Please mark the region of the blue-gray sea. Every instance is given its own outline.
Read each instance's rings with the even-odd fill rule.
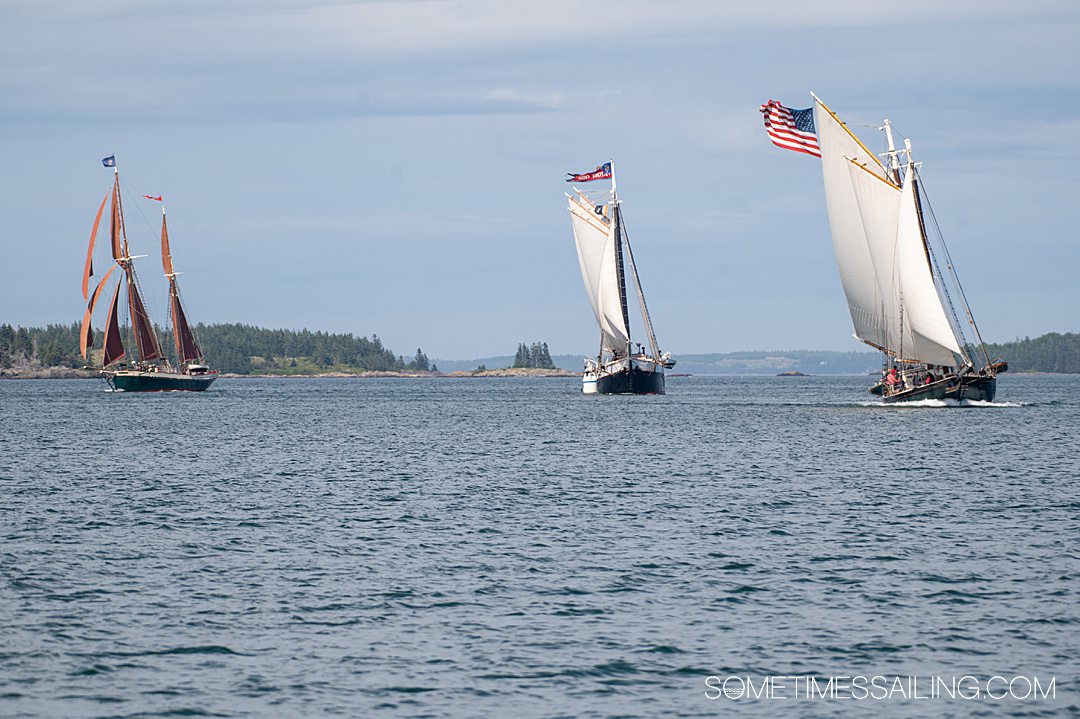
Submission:
[[[0,717],[348,716],[427,717],[1054,716],[1080,714],[1080,377],[1004,375],[996,405],[972,407],[881,407],[865,391],[868,377],[674,377],[664,397],[582,397],[577,379],[221,379],[208,393],[110,394],[99,381],[0,381]],[[706,678],[842,677],[957,677],[1055,680],[1052,698],[910,698],[792,697],[790,690],[717,698]]]

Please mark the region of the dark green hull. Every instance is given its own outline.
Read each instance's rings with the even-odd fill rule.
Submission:
[[[204,391],[217,379],[217,373],[194,375],[152,372],[122,371],[106,374],[106,379],[115,390],[127,392],[189,391]]]
[[[881,395],[884,403],[897,403],[930,400],[968,400],[992,402],[996,394],[996,375],[966,375],[961,377],[953,376],[942,379],[928,385],[923,385],[884,396],[884,386],[881,382],[868,390],[872,394]]]

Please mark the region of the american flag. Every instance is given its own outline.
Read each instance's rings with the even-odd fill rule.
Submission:
[[[773,143],[779,147],[804,153],[821,158],[821,153],[816,134],[813,116],[813,108],[795,110],[783,106],[775,100],[770,100],[759,109],[763,113],[765,128]]]

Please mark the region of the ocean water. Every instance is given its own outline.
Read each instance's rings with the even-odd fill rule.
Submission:
[[[584,397],[574,379],[222,380],[204,394],[124,395],[93,381],[0,381],[0,717],[339,716],[431,717],[1056,716],[1080,714],[1080,377],[1004,375],[995,405],[971,407],[882,407],[865,393],[866,377],[672,377],[665,397]],[[713,699],[706,678],[804,676],[1035,677],[1055,681],[1053,698],[807,699],[783,695]]]

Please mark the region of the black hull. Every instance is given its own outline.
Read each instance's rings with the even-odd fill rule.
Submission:
[[[876,385],[869,390],[872,394],[882,395],[883,402],[887,404],[929,400],[967,400],[993,402],[996,392],[996,376],[978,375],[968,375],[960,377],[949,377],[933,383],[898,392],[884,397],[882,384]]]
[[[659,371],[649,372],[636,369],[631,369],[611,374],[607,374],[597,378],[597,394],[654,394],[661,395],[665,394],[665,375]]]
[[[194,391],[205,391],[217,378],[217,374],[189,375],[166,373],[142,372],[125,372],[106,375],[107,380],[113,389],[126,392]]]

